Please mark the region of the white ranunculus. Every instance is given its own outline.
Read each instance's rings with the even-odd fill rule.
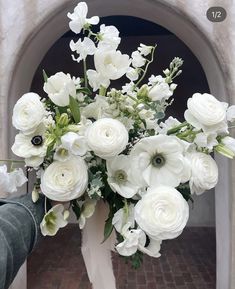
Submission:
[[[84,2],[80,2],[75,8],[73,13],[68,13],[67,16],[72,20],[69,22],[69,26],[72,31],[77,34],[81,32],[82,29],[91,24],[91,25],[95,25],[99,23],[99,18],[98,16],[94,16],[90,18],[87,18],[88,8],[86,3]]]
[[[48,95],[48,96],[53,103],[57,105],[62,107],[70,105],[69,104],[69,97],[70,95],[75,98],[76,98],[76,87],[70,75],[71,74],[66,74],[62,72],[59,72],[54,75],[48,78],[44,85],[43,89]]]
[[[94,56],[94,60],[96,71],[102,75],[105,79],[115,80],[121,78],[127,71],[131,62],[128,55],[127,54],[123,54],[119,51],[114,50],[110,50],[98,49]]]
[[[150,187],[145,195],[138,202],[135,207],[135,219],[137,223],[144,232],[151,238],[155,240],[159,240],[172,239],[178,237],[182,232],[188,220],[189,216],[189,208],[188,204],[181,194],[174,188],[167,186],[159,186],[157,187]]]
[[[131,171],[130,163],[131,159],[130,160],[129,156],[123,155],[119,155],[111,159],[107,160],[107,170],[108,178],[107,180],[109,185],[114,192],[116,192],[125,198],[131,198],[136,194],[138,193],[139,188],[140,187],[135,184]]]
[[[96,47],[94,43],[90,38],[86,37],[85,37],[83,41],[80,39],[75,43],[72,39],[70,42],[70,47],[72,51],[76,51],[76,53],[80,55],[78,56],[80,57],[76,58],[72,55],[73,60],[78,62],[78,64],[81,60],[85,60],[88,55],[94,55],[95,51],[96,51]]]
[[[29,92],[23,95],[16,103],[13,110],[12,122],[14,127],[19,130],[23,132],[25,134],[29,134],[33,133],[42,122],[46,114],[46,111],[43,104],[40,100],[40,96],[38,94]]]
[[[44,136],[45,128],[44,126],[40,126],[35,132],[35,133],[29,135],[25,135],[22,133],[17,134],[15,137],[15,141],[11,148],[13,153],[18,156],[23,158],[28,159],[28,162],[33,161],[31,162],[37,161],[35,162],[39,162],[39,159],[35,160],[34,157],[41,158],[45,157],[47,149],[47,146],[45,145]],[[33,158],[33,159],[30,160],[30,158]]]
[[[96,121],[88,128],[87,133],[87,139],[88,145],[93,152],[98,156],[104,159],[112,158],[122,152],[126,147],[128,143],[128,132],[124,125],[119,121],[115,119],[107,118],[103,118]]]
[[[98,47],[99,48],[109,49],[113,49],[116,50],[121,40],[121,38],[119,37],[119,33],[118,29],[115,26],[111,25],[112,26],[107,26],[104,24],[103,23],[100,27],[100,31],[98,35],[99,40]]]
[[[64,217],[64,207],[62,204],[58,204],[54,206],[45,214],[45,215],[40,225],[41,232],[43,236],[53,236],[57,233],[59,229],[65,227],[68,223],[68,222]]]
[[[62,148],[63,147],[65,148],[74,155],[80,156],[84,156],[86,153],[88,149],[86,140],[84,136],[81,136],[73,132],[69,132],[67,133],[61,137]]]
[[[144,66],[146,62],[146,60],[141,54],[139,51],[134,51],[134,53],[133,51],[131,55],[132,59],[132,63],[133,67],[138,68]]]
[[[218,168],[216,163],[212,157],[211,156],[204,153],[198,152],[194,152],[187,155],[187,157],[191,166],[191,176],[189,184],[190,184],[190,189],[192,194],[195,193],[198,195],[202,194],[205,190],[209,190],[215,187],[217,183],[218,179]]]
[[[88,79],[90,85],[93,89],[93,91],[96,91],[102,86],[106,88],[110,85],[110,80],[102,75],[96,71],[91,69],[90,69],[86,71]]]
[[[223,103],[219,101],[213,96],[207,93],[201,94],[196,92],[190,99],[189,97],[187,104],[188,108],[185,112],[185,117],[186,121],[198,129],[202,129],[205,132],[227,131],[226,117],[227,104]]]
[[[177,187],[184,178],[185,180],[185,162],[184,153],[186,149],[186,145],[175,136],[159,135],[141,139],[132,149],[130,155],[131,159],[130,163],[133,175],[140,186],[156,186],[160,184],[165,185],[169,185],[175,187]]]
[[[73,157],[67,161],[61,162],[55,161],[48,166],[42,175],[41,180],[41,189],[44,195],[45,195],[52,200],[66,202],[77,198],[81,196],[85,191],[87,187],[88,181],[88,176],[87,167],[85,162],[82,158],[78,157]]]
[[[149,89],[148,97],[153,101],[160,101],[169,99],[173,94],[173,92],[168,84],[164,81],[165,82],[158,83],[154,85],[154,86]]]

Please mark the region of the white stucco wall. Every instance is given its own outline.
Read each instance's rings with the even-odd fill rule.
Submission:
[[[88,1],[91,15],[99,14],[101,16],[120,14],[142,17],[160,24],[173,32],[189,46],[200,61],[207,76],[212,93],[222,100],[235,104],[235,2],[231,0],[199,0],[195,1],[187,0],[92,0]],[[0,90],[0,157],[7,157],[9,153],[10,127],[10,117],[13,104],[20,95],[28,90],[36,68],[49,47],[67,30],[66,12],[77,2],[68,0],[18,0],[8,1],[0,0],[0,77],[1,81]],[[227,289],[235,287],[235,265],[234,261],[235,253],[235,232],[233,224],[235,220],[234,209],[235,179],[231,177],[235,174],[234,162],[229,164],[220,160],[221,179],[216,192],[216,206],[218,254],[220,262],[217,266],[220,275],[217,284],[217,289]],[[212,6],[222,6],[227,10],[228,16],[223,23],[212,23],[208,21],[205,15],[207,9]],[[14,288],[21,289],[20,285]]]

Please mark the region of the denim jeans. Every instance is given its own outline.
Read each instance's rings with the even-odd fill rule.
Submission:
[[[35,205],[31,199],[31,194],[28,194],[22,197],[11,199],[0,199],[0,289],[6,289],[10,286],[16,275],[19,269],[38,242],[41,237],[40,228],[40,223],[44,214],[44,201],[42,196]]]

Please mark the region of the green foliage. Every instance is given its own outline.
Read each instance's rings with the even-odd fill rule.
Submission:
[[[182,184],[177,187],[177,189],[182,195],[187,202],[190,200],[193,204],[194,201],[191,194],[190,190],[189,183],[184,183],[186,184]]]
[[[47,82],[48,77],[44,69],[43,70],[43,76],[44,82]]]
[[[73,118],[75,122],[75,123],[79,123],[80,121],[81,116],[80,113],[80,109],[79,104],[77,100],[71,96],[70,97],[69,107]]]

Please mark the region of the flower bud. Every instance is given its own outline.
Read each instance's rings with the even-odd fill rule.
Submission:
[[[38,201],[39,197],[39,193],[37,189],[35,187],[32,192],[32,199],[33,203],[36,203]]]
[[[145,84],[143,85],[142,86],[139,90],[137,94],[138,99],[139,98],[143,98],[148,96],[148,85]]]
[[[59,118],[58,123],[58,125],[64,127],[62,126],[67,126],[69,122],[69,119],[67,114],[66,113],[62,113]]]

